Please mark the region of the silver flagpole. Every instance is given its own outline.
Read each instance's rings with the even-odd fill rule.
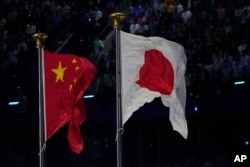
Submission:
[[[45,142],[46,138],[45,129],[46,131],[45,124],[45,108],[44,97],[45,93],[44,86],[44,55],[43,51],[45,40],[48,36],[46,34],[42,33],[37,33],[32,35],[33,38],[36,42],[36,47],[38,50],[38,58],[39,78],[39,115],[39,167],[45,167]]]
[[[121,55],[120,46],[120,34],[121,22],[124,20],[125,16],[124,14],[120,13],[114,13],[110,15],[110,16],[113,21],[113,26],[115,30],[116,40],[116,127],[117,133],[116,137],[117,147],[117,167],[122,167],[122,124],[122,114],[121,95],[121,58],[120,53]]]

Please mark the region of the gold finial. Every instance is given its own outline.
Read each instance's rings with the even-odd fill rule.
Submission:
[[[121,28],[121,23],[125,18],[125,14],[121,13],[114,13],[110,15],[110,16],[113,21],[113,27],[116,28]]]
[[[36,42],[36,48],[43,48],[44,47],[45,39],[49,36],[47,34],[43,33],[36,33],[32,35],[33,38]]]

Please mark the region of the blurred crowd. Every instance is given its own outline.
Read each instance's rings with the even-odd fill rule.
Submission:
[[[130,8],[125,11],[127,15],[123,27],[124,31],[144,36],[158,36],[173,41],[177,42],[184,46],[188,61],[187,63],[186,80],[187,90],[190,95],[197,97],[209,94],[216,95],[224,94],[230,92],[235,82],[240,81],[244,81],[246,85],[249,85],[250,75],[250,52],[249,48],[250,42],[249,38],[250,18],[250,3],[246,0],[234,1],[236,0],[220,0],[216,1],[206,0],[131,0]],[[95,50],[89,58],[93,61],[100,71],[93,88],[97,95],[104,96],[104,99],[111,99],[115,94],[115,43],[113,38],[111,46],[107,49],[103,49],[106,41],[100,41],[97,37]]]
[[[249,60],[250,53],[249,46],[250,6],[250,2],[246,0],[234,1],[236,0],[219,0],[217,1],[205,0],[132,0],[123,29],[124,30],[131,33],[146,36],[157,36],[180,43],[184,46],[188,60],[187,64],[186,79],[187,89],[190,94],[194,94],[198,96],[201,94],[212,93],[219,95],[226,92],[230,91],[230,86],[237,81],[244,81],[248,84],[250,77],[250,64]],[[106,71],[113,70],[114,58],[112,52],[98,56],[98,61],[101,60],[101,67],[105,66]]]
[[[36,107],[36,100],[38,81],[38,58],[37,50],[35,47],[35,42],[32,36],[35,33],[40,32],[48,34],[48,38],[46,40],[45,49],[56,50],[56,48],[51,47],[56,43],[64,42],[62,41],[58,41],[59,37],[64,33],[67,27],[72,28],[66,32],[68,33],[71,31],[84,31],[85,36],[78,42],[86,42],[83,44],[81,43],[82,49],[86,48],[89,43],[94,41],[94,36],[100,32],[96,31],[107,25],[107,19],[109,14],[115,10],[116,4],[116,0],[108,0],[102,1],[98,0],[94,1],[68,0],[63,1],[51,0],[44,1],[42,0],[35,1],[36,0],[6,0],[0,2],[0,82],[0,91],[1,99],[5,99],[1,102],[1,106],[6,106],[9,101],[14,101],[18,100],[25,101],[26,106],[21,107],[27,109],[27,105]],[[27,103],[27,98],[33,100]],[[79,27],[71,27],[75,25]]]
[[[250,69],[249,58],[250,54],[249,45],[250,3],[246,0],[222,0],[214,1],[206,0],[202,1],[196,0],[131,0],[128,4],[131,6],[126,11],[127,16],[124,23],[123,30],[135,34],[146,36],[159,36],[179,43],[183,45],[188,59],[186,75],[186,81],[188,92],[197,95],[207,92],[212,92],[216,94],[220,94],[228,90],[229,85],[236,81],[243,80],[248,82],[250,78]],[[96,65],[99,70],[98,76],[91,88],[95,94],[100,96],[113,95],[115,90],[115,43],[113,38],[109,47],[105,49],[105,37],[100,37],[98,33],[109,23],[108,19],[108,15],[115,10],[117,3],[115,0],[97,1],[88,1],[84,2],[79,0],[57,1],[47,1],[7,0],[1,2],[0,19],[0,78],[1,76],[0,88],[1,96],[8,97],[7,101],[10,101],[12,97],[20,96],[21,92],[28,96],[32,97],[31,93],[35,91],[37,86],[37,54],[32,34],[36,32],[42,32],[47,33],[49,37],[46,43],[48,47],[53,44],[59,35],[68,25],[73,23],[73,31],[80,32],[85,38],[79,40],[79,42],[87,41],[91,48],[91,54],[85,55]],[[101,27],[97,31],[92,27]]]

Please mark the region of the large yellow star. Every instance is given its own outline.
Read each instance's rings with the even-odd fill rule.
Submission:
[[[64,69],[62,66],[60,60],[58,66],[56,69],[52,69],[52,70],[56,75],[56,82],[58,82],[58,80],[62,80],[60,81],[64,82],[63,78],[65,70],[68,68],[65,67]]]

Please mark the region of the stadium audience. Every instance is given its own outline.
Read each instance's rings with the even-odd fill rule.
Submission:
[[[214,90],[213,93],[220,94],[230,90],[226,88],[235,81],[242,80],[250,81],[250,52],[249,48],[250,10],[250,3],[248,0],[234,1],[229,1],[223,0],[219,1],[179,0],[132,0],[130,9],[124,24],[124,30],[131,33],[146,36],[159,36],[179,43],[184,46],[188,60],[187,66],[186,77],[188,93],[199,95],[210,90]],[[114,11],[117,3],[115,0],[99,1],[90,1],[86,2],[79,0],[57,1],[49,0],[45,1],[25,0],[14,1],[10,0],[0,1],[0,91],[1,99],[7,99],[0,102],[2,104],[9,100],[18,99],[20,94],[22,94],[22,100],[25,105],[21,105],[22,113],[28,109],[37,106],[33,103],[37,89],[37,55],[35,45],[31,35],[36,32],[43,32],[50,35],[46,45],[50,45],[63,29],[71,20],[84,21],[93,19],[96,26],[107,23],[100,20],[104,18],[107,18],[108,14]],[[115,92],[115,56],[114,45],[105,52],[103,48],[104,45],[100,39],[93,39],[99,43],[94,43],[93,53],[89,56],[99,70],[98,78],[94,84],[95,88],[95,93],[101,97],[109,91]],[[212,166],[211,162],[204,161],[195,166]],[[190,157],[185,164],[193,166]],[[223,159],[219,159],[216,163],[220,163]],[[90,29],[85,26],[85,30]],[[94,35],[98,38],[98,33]],[[90,24],[81,24],[87,26]]]
[[[197,86],[203,88],[202,84],[206,84],[209,88],[216,88],[216,93],[221,93],[223,87],[237,80],[249,80],[249,59],[250,54],[249,45],[250,3],[246,1],[217,1],[192,1],[192,3],[181,0],[166,0],[162,1],[158,0],[132,0],[124,25],[123,30],[131,33],[146,36],[159,36],[179,43],[184,46],[188,60],[186,76],[189,93],[199,94],[199,91],[207,91],[196,89]],[[82,26],[89,26],[86,22],[93,20],[94,27],[100,24],[107,24],[106,20],[101,22],[101,19],[106,18],[115,8],[116,1],[109,0],[107,3],[96,1],[83,2],[79,1],[28,1],[23,0],[19,1],[9,1],[1,2],[0,23],[0,55],[1,93],[6,94],[15,87],[20,86],[26,93],[30,92],[25,84],[36,80],[37,66],[37,57],[33,39],[31,35],[36,32],[43,32],[48,34],[50,38],[46,41],[49,46],[62,30],[73,20],[82,22]],[[94,34],[92,39],[92,53],[89,57],[101,72],[100,74],[108,73],[115,76],[115,57],[114,44],[108,49],[104,50],[105,43],[104,39],[100,39],[98,34]],[[97,84],[97,87],[106,86]],[[115,85],[113,82],[108,85]]]

